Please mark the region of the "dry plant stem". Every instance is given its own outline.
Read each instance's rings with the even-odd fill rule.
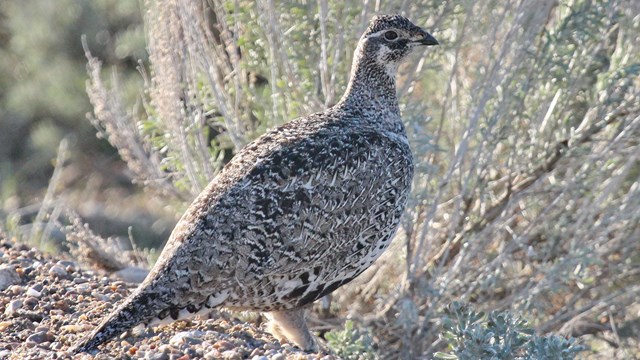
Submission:
[[[497,85],[501,82],[504,75],[499,71],[501,62],[495,62],[488,76],[489,82],[481,93],[478,104],[473,111],[465,132],[458,146],[442,183],[447,184],[451,182],[454,175],[462,164],[464,159],[467,155],[470,140],[476,135],[480,118],[490,98],[492,97]],[[423,254],[425,245],[427,238],[426,230],[418,240],[415,246],[414,256],[411,260],[412,268],[412,272],[418,272],[424,264]],[[504,58],[506,55],[515,32],[520,27],[514,24],[510,29],[507,35],[500,54],[498,58]],[[440,187],[432,203],[433,204],[427,215],[427,219],[433,219],[442,195],[444,187]],[[428,222],[427,227],[432,226]],[[410,279],[417,276],[414,274]]]
[[[242,135],[242,128],[247,129],[252,128],[250,122],[251,115],[249,106],[242,106],[244,100],[249,91],[249,86],[248,82],[249,74],[241,62],[240,54],[236,50],[238,46],[239,37],[242,31],[237,14],[239,11],[237,2],[234,3],[235,9],[233,16],[233,24],[228,24],[227,18],[229,16],[221,2],[215,1],[214,7],[215,11],[217,24],[207,24],[205,34],[207,35],[209,47],[219,60],[218,61],[225,65],[222,69],[226,75],[225,79],[232,78],[235,93],[233,99],[233,112],[237,117],[238,125],[234,126],[237,138],[242,139],[244,144],[248,139]],[[220,43],[218,46],[213,35],[208,29],[212,29],[216,27],[221,28],[220,35]],[[234,122],[225,119],[227,126]],[[236,150],[239,150],[237,143]],[[227,54],[226,58],[223,53]],[[225,52],[221,51],[224,48]]]
[[[326,25],[328,13],[328,5],[326,0],[320,0],[318,3],[318,12],[320,27],[320,32],[321,36],[320,40],[321,46],[321,54],[319,67],[320,69],[320,75],[322,90],[325,100],[325,106],[327,107],[331,106],[334,100],[334,94],[332,86],[331,88],[330,77],[328,72],[327,39],[327,32]]]
[[[237,102],[232,103],[229,98],[225,97],[225,74],[232,72],[239,71],[239,68],[226,68],[220,65],[227,64],[226,57],[220,50],[219,46],[212,46],[210,32],[202,25],[202,15],[197,12],[194,6],[189,6],[182,2],[179,9],[179,14],[181,18],[181,23],[186,26],[185,32],[189,35],[190,39],[189,43],[194,49],[190,52],[194,55],[194,71],[192,75],[194,79],[198,72],[203,71],[207,76],[210,86],[214,89],[213,93],[216,101],[216,107],[222,114],[226,127],[229,132],[230,137],[235,146],[237,151],[244,146],[247,140],[242,136],[242,132],[238,126],[238,122],[232,119],[241,119]],[[228,49],[233,49],[236,44],[231,44],[225,32],[224,38]],[[213,53],[208,53],[204,45],[209,45],[209,48],[213,49]],[[224,23],[224,18],[219,20]],[[208,35],[209,40],[204,36]]]
[[[613,301],[624,296],[635,298],[640,294],[640,287],[638,285],[614,292],[600,298],[592,301],[585,305],[573,310],[558,314],[549,321],[538,328],[541,333],[545,333],[551,330],[559,328],[563,324],[574,318],[582,316],[589,312],[594,313],[598,313],[603,310],[608,308]]]
[[[134,172],[136,181],[155,188],[166,194],[180,197],[179,193],[168,180],[167,175],[162,173],[160,162],[157,155],[150,149],[145,149],[145,145],[139,134],[134,122],[125,112],[118,93],[116,77],[112,77],[114,84],[113,90],[109,91],[101,81],[101,62],[91,55],[85,41],[83,41],[85,55],[88,59],[87,68],[90,79],[87,84],[87,92],[94,109],[94,116],[89,119],[98,131],[99,136],[103,137],[113,146],[117,149],[120,156],[127,164],[130,170]]]
[[[279,45],[277,37],[276,12],[273,0],[261,0],[259,3],[263,20],[263,26],[269,46],[268,50],[269,52],[270,76],[272,111],[272,117],[277,119],[279,112],[279,95],[280,91],[277,87],[278,79],[281,76],[279,64],[281,64],[277,51]]]
[[[58,217],[60,210],[60,203],[54,200],[57,191],[59,186],[62,173],[67,159],[69,155],[68,146],[68,141],[65,137],[59,144],[57,155],[54,166],[54,170],[48,185],[47,190],[35,218],[31,232],[29,242],[42,248],[44,239],[48,239],[49,235],[52,230],[52,222]],[[48,220],[43,228],[44,221],[48,216]]]
[[[569,143],[574,148],[591,140],[594,135],[601,131],[607,126],[628,115],[630,112],[627,108],[610,114],[606,119],[591,126],[583,134],[576,134],[575,140],[566,140],[560,141],[556,144],[544,163],[535,168],[532,172],[517,183],[509,186],[508,191],[493,205],[488,209],[481,219],[463,231],[457,234],[453,239],[442,246],[440,251],[426,267],[437,265],[435,266],[447,265],[454,260],[460,250],[461,240],[467,237],[469,233],[476,233],[482,231],[487,225],[491,223],[502,214],[509,204],[512,199],[517,198],[531,187],[535,183],[554,171],[559,161],[570,154]],[[640,110],[640,109],[631,110],[631,112]]]
[[[118,259],[120,258],[106,239],[96,235],[89,229],[88,225],[83,223],[79,216],[74,212],[69,210],[66,214],[72,224],[64,228],[71,253],[79,261],[85,262],[95,268],[103,269],[107,271],[114,272],[125,268],[128,264]]]

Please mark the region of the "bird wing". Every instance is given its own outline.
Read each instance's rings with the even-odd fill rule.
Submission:
[[[413,172],[413,164],[406,138],[372,129],[357,129],[337,131],[320,131],[265,151],[266,146],[260,146],[251,154],[251,146],[247,147],[249,155],[240,153],[195,201],[179,223],[153,271],[172,275],[171,283],[180,285],[175,296],[201,294],[193,301],[201,301],[213,291],[231,287],[238,288],[244,297],[258,296],[262,292],[285,291],[291,284],[295,289],[298,283],[307,290],[309,284],[326,282],[328,278],[350,280],[370,265],[386,246],[397,225],[405,204]],[[281,291],[273,288],[278,284],[285,286]]]

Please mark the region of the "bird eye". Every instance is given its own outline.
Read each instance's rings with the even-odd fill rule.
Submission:
[[[395,40],[398,36],[398,34],[394,31],[387,31],[384,35],[385,39],[388,40]]]

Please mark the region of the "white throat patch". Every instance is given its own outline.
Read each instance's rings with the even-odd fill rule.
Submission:
[[[396,75],[399,63],[396,61],[388,61],[387,58],[392,51],[388,48],[386,46],[382,46],[377,54],[377,60],[378,64],[385,64],[385,71],[387,75],[394,79]]]

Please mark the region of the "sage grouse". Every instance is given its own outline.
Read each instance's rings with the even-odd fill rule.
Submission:
[[[396,96],[395,78],[397,68],[418,45],[438,45],[434,37],[402,16],[384,15],[373,19],[358,43],[346,92],[338,104],[324,111],[294,120],[263,135],[242,149],[194,201],[178,223],[161,255],[148,277],[113,313],[108,315],[93,332],[74,347],[73,352],[93,351],[99,345],[140,323],[153,324],[161,320],[175,320],[217,307],[268,312],[272,321],[271,332],[279,338],[288,338],[304,350],[315,351],[319,346],[305,324],[304,312],[307,305],[354,279],[372,264],[384,251],[396,230],[410,190],[414,166]]]

